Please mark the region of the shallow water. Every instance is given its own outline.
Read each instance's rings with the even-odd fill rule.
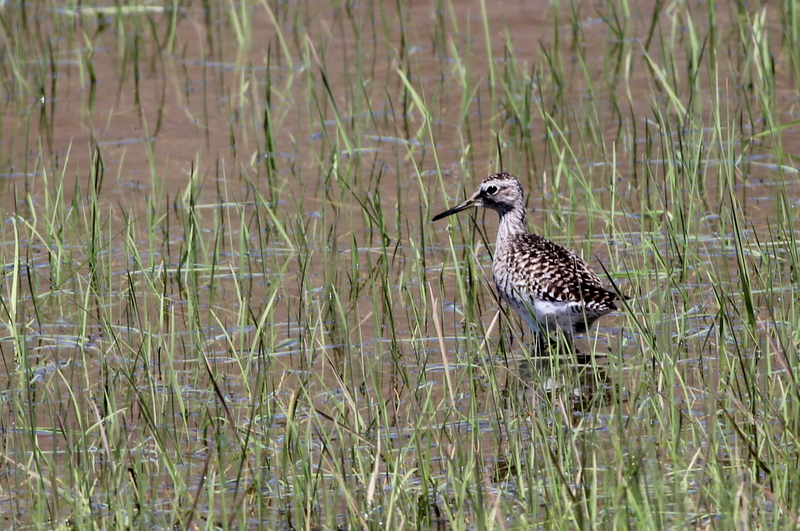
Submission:
[[[6,405],[28,389],[39,451],[53,456],[55,470],[73,440],[66,434],[114,409],[102,397],[121,385],[183,395],[157,398],[166,429],[179,417],[187,432],[201,439],[205,415],[222,397],[241,412],[266,388],[277,404],[287,404],[302,387],[304,407],[333,414],[345,404],[369,418],[376,400],[388,404],[396,418],[387,437],[401,440],[419,425],[414,409],[423,393],[472,419],[461,427],[446,407],[425,423],[468,434],[477,429],[485,453],[482,472],[498,484],[505,483],[507,434],[498,434],[498,418],[506,406],[491,399],[485,373],[500,374],[513,403],[568,400],[553,407],[602,435],[608,428],[610,403],[624,409],[643,372],[645,336],[620,314],[604,318],[578,348],[605,354],[586,368],[563,362],[541,370],[525,360],[515,316],[493,324],[497,309],[488,277],[496,220],[490,215],[429,227],[429,217],[472,191],[483,176],[497,169],[497,133],[502,137],[504,168],[519,174],[529,194],[530,226],[581,252],[600,271],[600,259],[624,293],[633,278],[647,278],[653,292],[636,293],[635,316],[643,320],[669,277],[681,276],[680,289],[669,293],[678,314],[651,327],[660,342],[673,343],[685,386],[701,389],[720,373],[715,290],[704,266],[731,272],[725,282],[741,282],[734,233],[717,219],[729,209],[729,192],[742,204],[743,235],[751,242],[774,237],[782,195],[793,209],[800,194],[795,167],[758,146],[775,138],[745,136],[764,126],[762,117],[743,124],[741,111],[722,118],[741,173],[731,191],[722,186],[706,144],[695,146],[698,162],[675,168],[664,153],[691,136],[664,100],[649,97],[658,81],[640,55],[652,16],[652,2],[637,3],[628,23],[640,28],[633,43],[616,42],[599,6],[582,6],[579,29],[570,24],[571,7],[553,8],[550,2],[517,2],[487,11],[494,75],[513,68],[540,80],[532,100],[574,129],[561,131],[576,153],[558,160],[537,109],[529,127],[492,102],[516,97],[489,87],[489,63],[479,2],[454,2],[450,14],[422,2],[348,13],[338,4],[306,2],[275,9],[288,57],[261,3],[248,6],[250,41],[239,45],[227,6],[181,8],[172,36],[167,13],[116,15],[75,15],[38,4],[23,27],[21,6],[4,6],[4,18],[17,25],[30,65],[25,79],[44,95],[7,80],[2,115],[2,207],[6,218],[35,225],[57,197],[63,197],[62,240],[23,236],[18,315],[12,320],[22,344],[11,333],[1,341]],[[758,94],[743,102],[737,58],[719,42],[719,74],[733,108],[758,104]],[[775,94],[781,124],[797,120],[797,83],[776,67]],[[183,459],[189,484],[200,482],[205,470],[193,440],[169,448]],[[559,50],[569,62],[559,67],[568,80],[562,91],[551,90],[556,72],[534,68],[547,51]],[[706,198],[699,219],[679,219],[668,208],[686,196]],[[684,414],[707,414],[698,398],[683,396],[683,388],[664,391]],[[4,254],[6,294],[10,294],[15,241],[7,223]],[[397,71],[402,70],[430,106],[431,130]],[[786,154],[800,149],[800,128],[788,127],[778,134]],[[136,433],[142,422],[133,400],[117,421]],[[258,419],[258,430],[284,429],[286,417],[277,406],[273,417]],[[756,317],[769,321],[769,293],[756,293]],[[731,13],[720,11],[718,33],[736,32]],[[578,65],[583,62],[603,93],[589,92]],[[793,285],[794,273],[778,266],[775,287]],[[91,255],[92,216],[98,216],[100,251]],[[657,270],[636,269],[641,256],[656,256]],[[589,187],[576,191],[564,172],[580,174]],[[6,430],[13,430],[17,413],[8,405],[3,413]],[[464,275],[473,298],[463,301],[456,276]],[[26,386],[15,373],[22,364],[35,376]],[[150,439],[130,443],[135,452],[152,451]],[[82,419],[70,408],[100,403]],[[98,153],[102,160],[102,180],[90,176]],[[419,44],[402,49],[402,27]],[[598,116],[584,115],[586,101],[597,102]],[[683,227],[682,240],[676,241],[665,225]],[[265,338],[255,334],[263,314],[268,324]],[[92,466],[104,466],[108,457],[98,451]],[[97,212],[91,211],[91,189],[98,193]],[[353,20],[361,22],[361,40],[354,38]],[[676,67],[686,66],[686,56],[676,52]],[[531,441],[539,436],[522,431],[514,436]],[[665,29],[680,14],[666,12]],[[767,19],[779,35],[775,11]],[[599,122],[602,140],[590,136]]]

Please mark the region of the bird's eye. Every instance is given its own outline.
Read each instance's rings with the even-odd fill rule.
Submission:
[[[486,192],[490,195],[494,195],[498,192],[498,188],[496,186],[492,185],[486,188]]]

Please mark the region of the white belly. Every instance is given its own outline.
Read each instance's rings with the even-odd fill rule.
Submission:
[[[516,297],[507,299],[510,305],[524,320],[533,333],[537,334],[543,331],[549,333],[561,330],[568,335],[585,332],[596,318],[591,312],[587,314],[584,305],[578,302],[557,302],[534,299],[531,304],[525,304]]]

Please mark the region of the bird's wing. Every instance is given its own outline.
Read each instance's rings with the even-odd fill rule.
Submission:
[[[599,278],[582,258],[572,251],[541,236],[530,233],[517,235],[507,248],[510,280],[519,289],[529,295],[546,300],[562,302],[584,302],[588,308],[610,311],[616,309],[614,302],[618,297],[616,293],[606,290]]]

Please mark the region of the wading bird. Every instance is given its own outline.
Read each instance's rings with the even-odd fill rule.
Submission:
[[[617,309],[615,302],[621,299],[617,293],[607,290],[585,261],[573,251],[527,230],[523,188],[516,177],[508,173],[497,173],[485,179],[475,193],[464,202],[433,217],[433,222],[472,207],[484,207],[496,211],[500,218],[492,267],[495,284],[500,295],[522,317],[541,345],[546,344],[551,334],[560,330],[571,349],[573,334],[585,333],[598,318]]]

